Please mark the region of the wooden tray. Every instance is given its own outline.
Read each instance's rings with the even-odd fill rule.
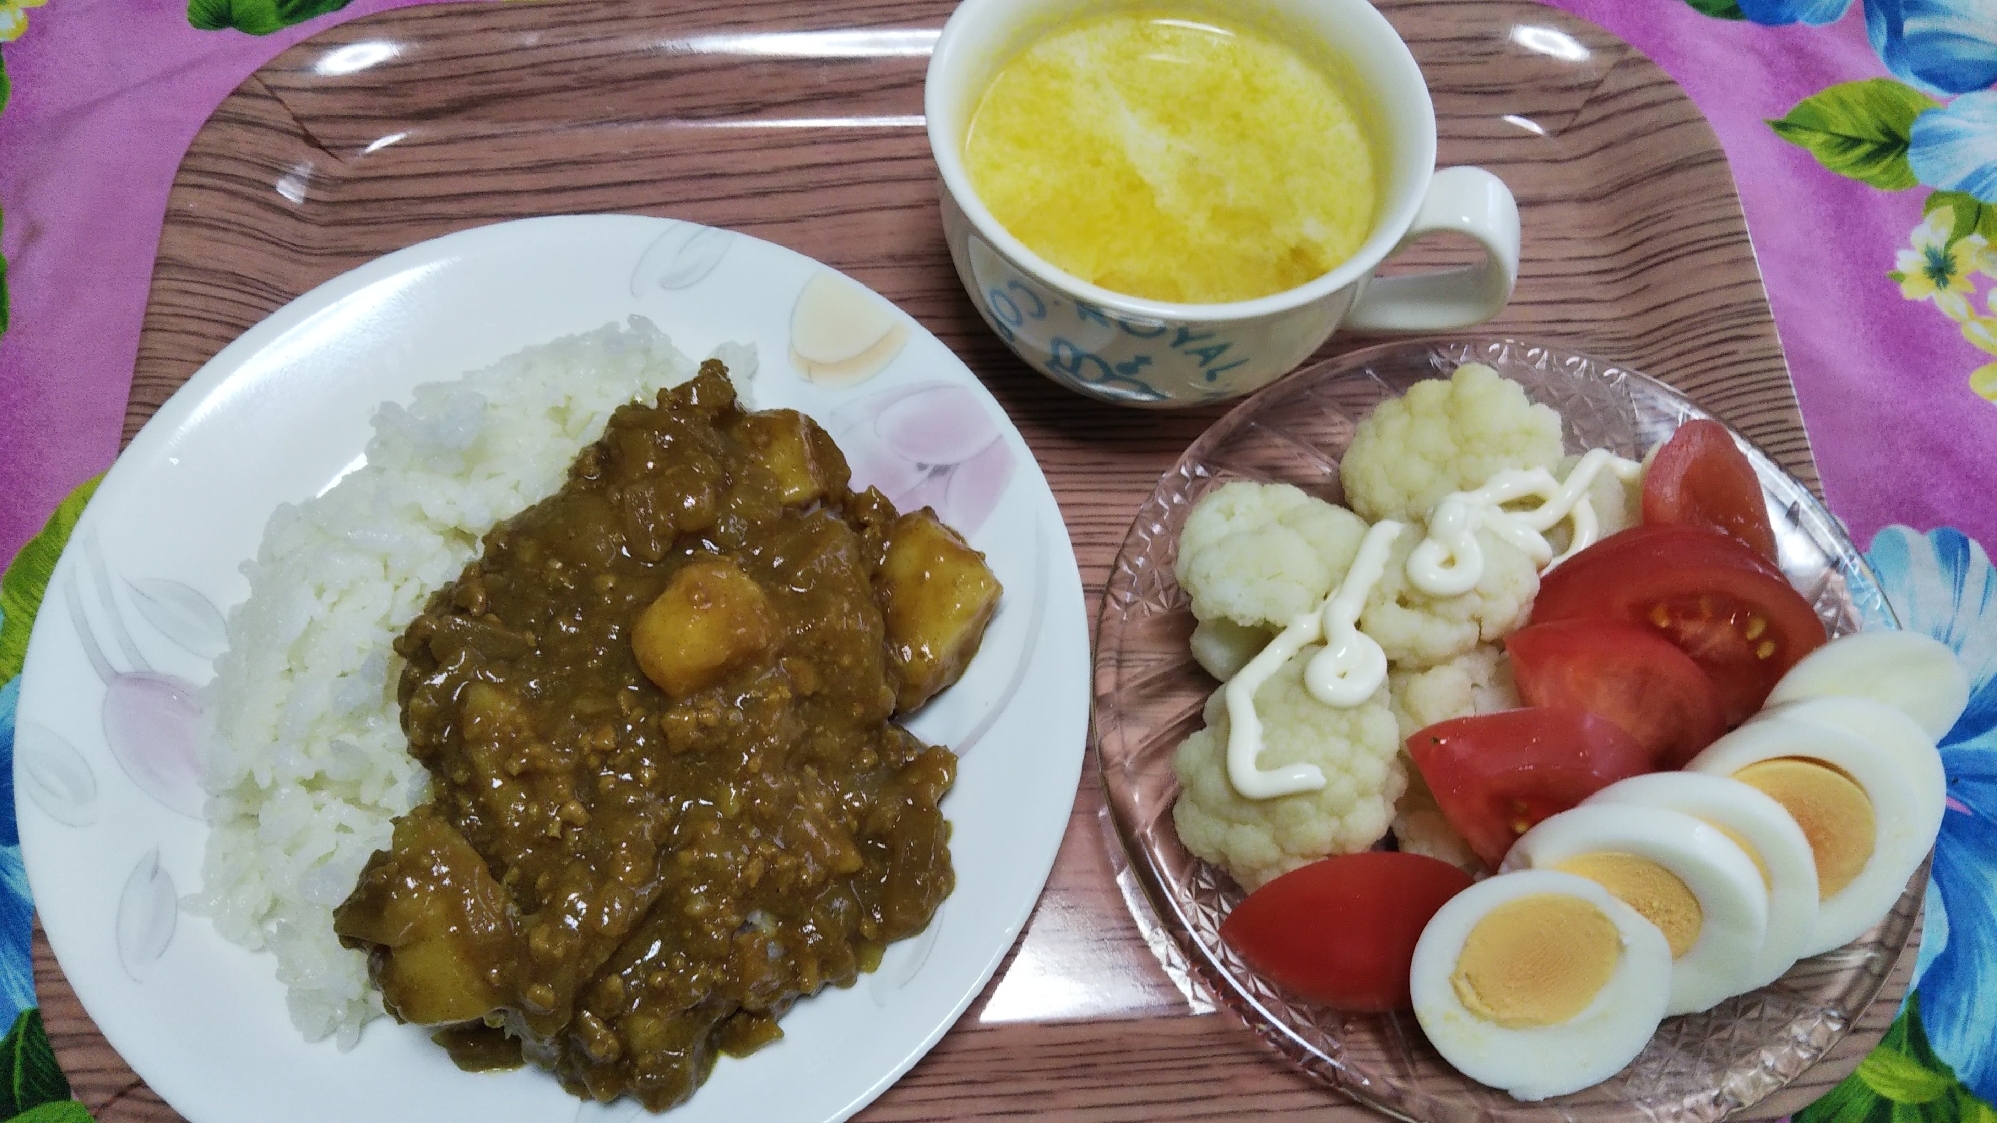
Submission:
[[[563,0],[560,4],[437,4],[361,18],[296,45],[252,76],[219,107],[194,140],[170,193],[126,421],[127,440],[177,387],[228,341],[300,293],[380,254],[464,227],[539,214],[618,211],[669,216],[748,231],[843,269],[902,305],[961,355],[1013,416],[1060,497],[1093,609],[1129,520],[1158,477],[1220,410],[1141,415],[1080,399],[1026,368],[986,331],[954,276],[940,235],[935,177],[920,119],[923,70],[950,0],[758,0],[730,7],[671,0]],[[1544,339],[1661,377],[1746,431],[1786,468],[1814,487],[1816,474],[1726,161],[1714,133],[1680,88],[1626,43],[1572,16],[1522,0],[1380,1],[1415,50],[1436,97],[1443,164],[1480,164],[1506,178],[1521,202],[1526,257],[1514,302],[1491,329]],[[1148,947],[1119,887],[1124,859],[1102,821],[1101,781],[1090,766],[1052,879],[1027,932],[979,1002],[932,1053],[859,1118],[909,1121],[978,1113],[1086,1120],[1377,1119],[1294,1072],[1241,1026],[1212,1009]],[[77,1094],[101,1121],[179,1119],[117,1058],[80,1007],[37,931],[35,976],[49,1033]],[[1913,946],[1876,1006],[1831,1059],[1751,1114],[1774,1118],[1809,1103],[1854,1066],[1888,1025],[1912,966]],[[1433,263],[1461,250],[1447,245],[1418,252],[1411,264]]]

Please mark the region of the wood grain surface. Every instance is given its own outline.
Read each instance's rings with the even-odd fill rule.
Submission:
[[[759,0],[723,6],[680,0],[564,0],[525,5],[431,5],[360,19],[298,44],[251,77],[217,109],[190,147],[170,194],[126,419],[127,438],[221,346],[292,298],[383,253],[468,226],[551,213],[636,212],[735,228],[795,249],[847,272],[899,304],[955,350],[990,388],[1032,446],[1064,509],[1092,612],[1130,519],[1163,470],[1221,411],[1137,414],[1072,396],[1023,365],[987,332],[955,279],[940,234],[933,166],[920,124],[922,71],[949,0]],[[1514,302],[1489,329],[1559,344],[1662,377],[1741,428],[1812,487],[1817,477],[1728,168],[1713,131],[1671,79],[1625,44],[1585,22],[1522,0],[1384,0],[1380,5],[1412,45],[1436,95],[1443,164],[1481,164],[1505,178],[1520,200],[1526,253]],[[859,1118],[871,1120],[1032,1117],[1082,1121],[1283,1118],[1357,1123],[1374,1117],[1295,1072],[1226,1015],[1191,1016],[1206,1004],[1172,982],[1133,921],[1117,879],[1123,860],[1103,822],[1100,780],[1090,765],[1050,882],[1026,934],[979,1001],[938,1047]],[[49,1032],[79,1097],[103,1121],[179,1119],[111,1051],[69,989],[37,929],[36,980]],[[1833,1056],[1751,1114],[1776,1118],[1808,1103],[1848,1072],[1885,1029],[1912,965],[1911,945],[1886,994]],[[1417,246],[1410,263],[1451,261],[1461,246]],[[1331,351],[1369,341],[1337,337]]]

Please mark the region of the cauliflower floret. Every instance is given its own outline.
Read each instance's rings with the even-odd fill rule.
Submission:
[[[1476,648],[1450,663],[1463,670],[1471,680],[1474,712],[1480,714],[1518,708],[1524,705],[1519,695],[1510,661],[1501,643],[1490,643]]]
[[[1272,625],[1278,628],[1317,605],[1344,576],[1368,526],[1350,511],[1319,500],[1290,485],[1233,481],[1204,496],[1192,509],[1181,532],[1176,570],[1178,582],[1191,596],[1193,613],[1201,621],[1227,619],[1248,627]]]
[[[1474,686],[1471,677],[1458,661],[1471,655],[1467,654],[1433,668],[1411,670],[1393,669],[1389,675],[1390,705],[1396,719],[1399,735],[1404,742],[1418,730],[1439,722],[1475,713]]]
[[[1201,621],[1196,625],[1189,639],[1191,653],[1196,662],[1215,679],[1226,682],[1261,651],[1276,633],[1272,628],[1244,626],[1224,617]]]
[[[1626,482],[1611,471],[1604,469],[1591,481],[1587,496],[1598,520],[1597,540],[1603,539],[1641,523],[1642,477]],[[1556,556],[1565,553],[1572,540],[1570,520],[1563,520],[1546,533],[1546,537]],[[1567,456],[1562,459],[1553,473],[1564,481],[1580,461],[1580,456]]]
[[[1408,776],[1408,786],[1397,806],[1392,829],[1398,848],[1404,852],[1419,854],[1447,862],[1479,878],[1489,873],[1466,840],[1451,827],[1417,769],[1409,765],[1406,769]]]
[[[1340,468],[1347,501],[1354,511],[1368,520],[1424,521],[1434,505],[1451,492],[1478,488],[1501,469],[1552,468],[1562,456],[1562,426],[1559,414],[1549,407],[1530,403],[1521,388],[1481,363],[1465,363],[1447,380],[1424,380],[1413,385],[1403,397],[1381,403],[1373,413],[1359,423]]]
[[[1481,644],[1443,664],[1423,669],[1392,669],[1389,676],[1389,698],[1403,741],[1425,726],[1454,718],[1520,707],[1521,703],[1512,676],[1510,664],[1500,644]]]
[[[1423,538],[1418,528],[1411,527],[1397,538],[1381,581],[1374,587],[1358,626],[1379,643],[1391,662],[1404,670],[1437,666],[1474,648],[1480,641],[1495,642],[1524,623],[1538,589],[1538,573],[1531,556],[1486,528],[1475,534],[1486,561],[1478,583],[1464,595],[1433,597],[1413,585],[1406,572],[1406,560]]]
[[[1394,718],[1383,691],[1355,708],[1329,707],[1310,696],[1302,680],[1304,666],[1320,648],[1305,647],[1255,692],[1255,705],[1264,731],[1264,746],[1257,763],[1265,769],[1305,761],[1319,766],[1326,778],[1326,787],[1267,800],[1245,800],[1233,787],[1227,774],[1226,749],[1229,728],[1223,692],[1216,692],[1206,707],[1207,726],[1181,742],[1173,763],[1182,789],[1172,811],[1179,838],[1192,853],[1225,869],[1250,892],[1282,874],[1329,855],[1366,850],[1384,836],[1407,780]]]

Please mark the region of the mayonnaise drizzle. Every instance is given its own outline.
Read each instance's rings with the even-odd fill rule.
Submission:
[[[1283,630],[1228,682],[1224,693],[1230,725],[1227,752],[1228,777],[1235,790],[1246,799],[1266,799],[1324,788],[1326,780],[1318,766],[1304,762],[1264,771],[1256,763],[1263,747],[1261,722],[1254,708],[1254,696],[1259,687],[1304,647],[1328,638],[1330,643],[1306,665],[1305,684],[1313,696],[1331,706],[1351,707],[1371,697],[1385,680],[1388,662],[1379,644],[1355,626],[1373,586],[1383,577],[1390,549],[1405,525],[1386,519],[1370,528],[1340,586],[1318,606],[1291,619]]]
[[[1370,528],[1340,586],[1324,601],[1319,615],[1326,646],[1313,656],[1305,668],[1304,681],[1308,692],[1323,704],[1344,708],[1356,706],[1370,698],[1386,680],[1388,661],[1380,643],[1356,627],[1373,587],[1383,578],[1392,546],[1404,527],[1398,522],[1385,520]]]
[[[1382,579],[1392,545],[1405,526],[1385,519],[1370,528],[1340,586],[1317,607],[1292,619],[1224,688],[1230,726],[1226,759],[1230,783],[1244,799],[1266,799],[1324,788],[1326,780],[1320,768],[1305,762],[1262,771],[1256,762],[1263,748],[1262,725],[1252,702],[1257,689],[1304,647],[1323,641],[1326,645],[1305,666],[1304,683],[1313,697],[1331,707],[1352,708],[1372,697],[1387,677],[1388,661],[1378,642],[1357,628],[1357,621],[1374,586]],[[1466,594],[1482,579],[1485,557],[1475,532],[1486,528],[1522,550],[1541,571],[1559,564],[1597,541],[1600,523],[1587,492],[1604,469],[1627,482],[1641,477],[1642,465],[1601,448],[1587,452],[1562,482],[1544,468],[1500,471],[1478,489],[1447,495],[1430,513],[1428,534],[1409,556],[1405,567],[1410,584],[1434,597]],[[1544,535],[1564,519],[1571,520],[1571,544],[1557,559]],[[1541,502],[1525,511],[1506,510],[1505,504],[1534,497]]]
[[[1564,561],[1597,540],[1600,524],[1587,491],[1605,468],[1627,482],[1641,475],[1641,465],[1600,448],[1589,451],[1562,482],[1544,468],[1500,471],[1477,490],[1453,493],[1439,502],[1430,515],[1428,536],[1414,550],[1406,563],[1409,582],[1431,596],[1453,596],[1469,592],[1482,578],[1485,558],[1475,535],[1479,528],[1489,529],[1527,554],[1538,568],[1545,569]],[[1543,533],[1570,517],[1572,521],[1571,545],[1556,559]],[[1538,505],[1522,511],[1505,510],[1504,504],[1527,498],[1539,498]]]

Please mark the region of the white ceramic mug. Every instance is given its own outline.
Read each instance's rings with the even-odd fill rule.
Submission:
[[[1257,299],[1223,304],[1179,304],[1125,296],[1090,283],[1052,265],[1009,233],[975,195],[963,163],[963,139],[980,97],[1003,64],[1040,35],[1091,11],[1133,6],[1126,0],[964,0],[943,28],[927,71],[925,101],[928,135],[942,179],[941,203],[947,243],[960,278],[989,325],[1020,357],[1061,384],[1093,397],[1135,406],[1172,407],[1223,400],[1251,392],[1297,367],[1339,326],[1374,332],[1442,331],[1478,323],[1501,311],[1516,281],[1520,244],[1517,204],[1501,180],[1478,167],[1435,170],[1436,126],[1432,103],[1416,62],[1393,28],[1366,0],[1230,0],[1222,18],[1323,42],[1370,101],[1383,168],[1376,228],[1357,252],[1334,270],[1294,289]],[[1483,245],[1486,260],[1467,268],[1374,279],[1379,264],[1415,239],[1443,231],[1463,233]]]

